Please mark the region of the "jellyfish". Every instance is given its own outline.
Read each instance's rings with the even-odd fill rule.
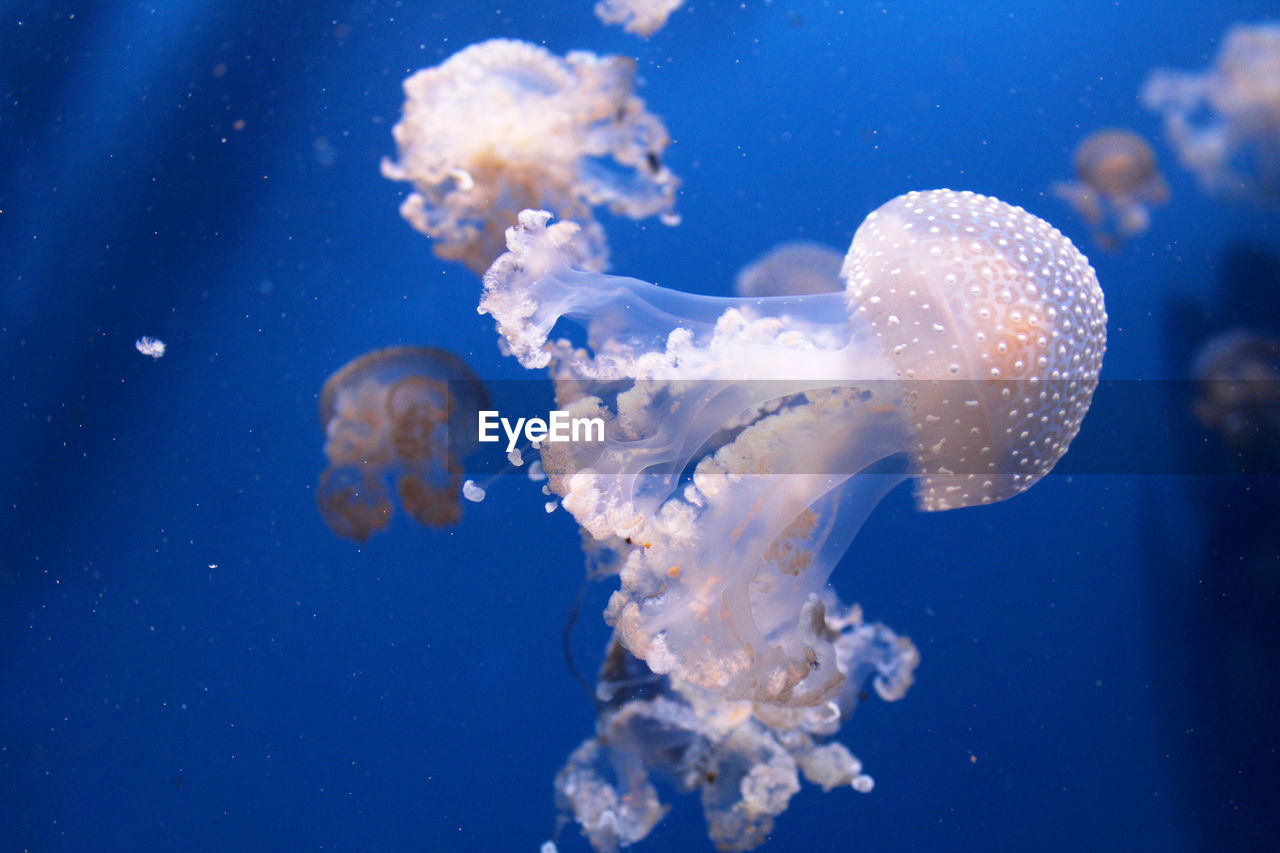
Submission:
[[[1150,223],[1150,206],[1165,204],[1169,198],[1169,189],[1157,167],[1154,152],[1144,138],[1130,131],[1122,129],[1106,129],[1092,133],[1079,142],[1073,158],[1078,182],[1056,182],[1052,187],[1053,193],[1067,203],[1094,228],[1094,239],[1103,249],[1116,250],[1125,240],[1145,232]]]
[[[607,239],[593,211],[602,206],[615,215],[638,219],[658,215],[668,224],[678,223],[674,208],[678,179],[660,160],[669,140],[664,125],[634,93],[636,66],[631,59],[574,51],[561,59],[541,47],[516,40],[494,39],[467,47],[438,66],[419,71],[405,80],[403,116],[394,129],[399,160],[383,159],[382,174],[389,179],[410,182],[413,187],[399,211],[413,227],[434,239],[434,252],[441,258],[459,261],[480,274],[503,249],[503,233],[523,207],[544,208],[580,224],[581,257],[588,268],[603,269],[608,261]]]
[[[844,292],[753,299],[697,296],[584,269],[576,257],[576,223],[551,221],[546,211],[525,211],[508,234],[508,251],[486,272],[480,310],[494,317],[504,350],[530,369],[551,368],[559,404],[573,416],[604,418],[605,441],[545,445],[541,455],[549,485],[585,532],[622,553],[605,617],[624,647],[657,674],[674,677],[724,699],[789,709],[821,706],[837,697],[847,681],[827,619],[832,605],[821,593],[861,522],[892,487],[910,478],[920,510],[938,511],[1004,500],[1029,488],[1052,469],[1080,428],[1097,383],[1105,346],[1105,304],[1093,268],[1071,242],[1048,223],[1004,201],[971,193],[938,190],[901,195],[870,214],[858,229],[842,270]]]
[[[1280,204],[1280,23],[1262,23],[1253,25],[1238,24],[1229,29],[1211,68],[1199,73],[1157,69],[1148,74],[1140,96],[1145,107],[1162,114],[1165,134],[1183,166],[1195,174],[1202,188],[1211,195],[1247,199],[1271,206]]]
[[[393,478],[401,507],[415,522],[432,527],[448,527],[460,521],[459,483],[462,458],[474,447],[476,413],[487,406],[486,389],[469,367],[453,354],[436,348],[401,346],[371,351],[349,362],[329,377],[322,388],[319,409],[326,436],[324,452],[329,464],[319,477],[317,503],[323,517],[335,535],[361,543],[388,526],[393,508],[388,483]]]
[[[1280,457],[1280,337],[1247,329],[1231,329],[1212,338],[1202,346],[1193,363],[1192,374],[1196,392],[1192,412],[1202,424],[1220,435],[1227,444],[1242,452]]]
[[[665,25],[670,14],[682,6],[685,0],[600,0],[595,5],[594,10],[597,17],[602,23],[609,25],[620,25],[628,32],[646,38],[659,30]]]
[[[839,275],[845,257],[836,250],[817,242],[799,240],[781,243],[739,271],[734,282],[734,293],[744,297],[799,295],[841,291],[845,287]]]

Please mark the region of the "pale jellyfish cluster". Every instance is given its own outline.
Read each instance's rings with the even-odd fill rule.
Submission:
[[[1052,187],[1053,193],[1070,205],[1094,230],[1095,241],[1105,249],[1117,250],[1124,241],[1145,232],[1150,224],[1150,208],[1167,202],[1170,195],[1168,186],[1158,169],[1154,152],[1142,136],[1124,129],[1104,129],[1088,135],[1076,147],[1073,158],[1077,182],[1056,182]]]
[[[457,523],[461,516],[459,475],[463,455],[474,445],[474,430],[454,427],[474,424],[477,410],[488,406],[485,387],[465,363],[449,352],[427,347],[394,347],[376,350],[354,359],[329,377],[321,390],[320,417],[326,436],[324,452],[329,464],[319,477],[317,505],[334,534],[360,543],[389,526],[393,506],[388,482],[393,480],[403,511],[420,524],[439,528]]]
[[[557,404],[575,416],[604,418],[605,441],[545,445],[541,457],[552,490],[608,559],[596,558],[597,568],[616,572],[620,584],[604,614],[620,644],[666,682],[692,714],[668,707],[602,716],[602,730],[566,770],[580,797],[561,784],[562,798],[599,850],[614,849],[592,827],[631,826],[615,842],[643,837],[660,812],[625,813],[648,798],[640,772],[624,773],[629,759],[645,768],[670,726],[688,732],[703,752],[723,750],[736,782],[700,787],[713,836],[724,849],[753,848],[789,798],[795,766],[811,779],[803,736],[834,734],[813,721],[843,718],[842,696],[876,671],[904,691],[915,663],[914,648],[879,625],[877,651],[850,653],[866,632],[827,588],[830,576],[862,522],[891,487],[911,478],[920,509],[934,511],[995,502],[1024,491],[1051,470],[1077,432],[1092,399],[1105,347],[1106,310],[1093,268],[1058,230],[1020,208],[974,193],[941,190],[901,195],[866,217],[841,268],[844,291],[798,296],[717,298],[696,296],[588,270],[580,260],[577,224],[551,221],[548,212],[525,211],[507,237],[508,251],[487,271],[481,310],[495,318],[504,349],[530,368],[549,367],[557,386]],[[582,325],[579,339],[552,338],[565,319]],[[607,778],[592,751],[604,749],[618,778]]]
[[[608,261],[606,234],[595,218],[595,208],[635,219],[658,215],[670,225],[678,221],[674,209],[678,179],[661,161],[669,140],[666,128],[635,93],[636,64],[628,58],[575,51],[561,59],[539,46],[515,40],[496,39],[468,46],[438,66],[418,71],[403,82],[406,99],[401,119],[394,129],[399,159],[382,161],[383,176],[412,184],[413,190],[401,205],[402,217],[433,240],[435,253],[482,273],[503,250],[503,234],[523,208],[542,208],[580,224],[581,258],[590,269],[602,269]]]
[[[605,24],[622,26],[625,31],[647,38],[664,26],[670,14],[683,5],[684,0],[599,0],[594,7],[595,15]]]
[[[1158,69],[1149,74],[1140,95],[1144,106],[1163,115],[1165,134],[1183,166],[1193,172],[1206,192],[1227,197],[1248,198],[1270,205],[1280,204],[1280,23],[1263,23],[1252,25],[1237,25],[1229,29],[1212,66],[1200,73]]]
[[[749,297],[774,296],[792,296],[841,291],[845,287],[840,275],[844,257],[842,253],[825,245],[811,241],[797,240],[781,243],[740,270],[735,278],[734,291],[737,295]]]

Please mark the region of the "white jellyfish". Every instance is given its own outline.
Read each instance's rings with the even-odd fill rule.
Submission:
[[[433,238],[437,256],[462,262],[479,274],[503,249],[503,233],[523,207],[541,207],[580,224],[583,262],[593,270],[605,267],[608,255],[607,239],[593,212],[602,207],[616,215],[638,219],[659,214],[669,225],[679,221],[673,210],[679,180],[660,160],[669,140],[661,120],[649,112],[634,91],[636,66],[629,58],[574,51],[562,59],[539,46],[515,40],[494,39],[467,47],[436,67],[421,70],[404,81],[405,100],[402,117],[394,130],[399,160],[383,159],[382,175],[414,185],[401,207],[401,215],[418,230]]]
[[[1028,488],[1052,468],[1080,427],[1097,382],[1105,345],[1105,308],[1096,276],[1084,256],[1054,227],[1018,207],[972,193],[939,190],[901,195],[866,217],[843,265],[844,293],[752,299],[695,296],[585,270],[575,258],[577,226],[528,210],[508,233],[508,251],[487,271],[481,310],[495,317],[505,349],[529,368],[551,367],[561,408],[606,420],[605,442],[549,445],[541,456],[551,487],[588,534],[620,550],[619,587],[605,614],[622,644],[657,674],[669,674],[721,698],[788,708],[818,707],[838,695],[847,681],[827,619],[831,601],[820,594],[861,522],[891,487],[911,477],[920,509],[942,510],[1003,500]],[[583,324],[582,340],[547,339],[561,317]]]
[[[1157,69],[1148,74],[1140,96],[1145,107],[1162,114],[1166,138],[1176,151],[1181,164],[1195,174],[1203,188],[1210,194],[1252,199],[1265,204],[1280,205],[1280,24],[1272,22],[1253,25],[1236,25],[1229,29],[1211,68],[1199,73]]]

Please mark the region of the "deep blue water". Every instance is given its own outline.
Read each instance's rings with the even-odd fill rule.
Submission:
[[[1155,145],[1174,195],[1147,233],[1116,255],[1095,251],[1086,228],[1046,188],[1069,174],[1071,146],[1090,129],[1123,125],[1158,140],[1159,121],[1136,102],[1150,67],[1204,67],[1230,22],[1264,19],[1266,2],[692,3],[647,43],[597,23],[586,0],[557,3],[337,3],[7,4],[0,18],[0,412],[0,850],[533,850],[555,830],[551,780],[570,750],[590,733],[596,711],[566,671],[559,636],[583,570],[576,529],[565,512],[545,516],[535,487],[508,477],[451,532],[429,531],[400,518],[362,548],[331,535],[313,504],[323,440],[316,399],[326,375],[365,350],[400,343],[451,348],[489,380],[523,375],[497,348],[491,320],[474,312],[480,285],[465,268],[440,261],[396,212],[404,188],[378,176],[402,102],[400,80],[475,41],[498,36],[637,57],[646,101],[672,131],[666,161],[683,179],[679,228],[607,219],[615,271],[684,290],[726,294],[735,270],[773,243],[800,236],[845,247],[865,213],[903,191],[944,186],[992,194],[1050,219],[1089,252],[1108,298],[1107,379],[1182,378],[1195,343],[1228,324],[1280,328],[1280,215],[1206,199],[1162,142]],[[1150,432],[1095,411],[1080,440],[1165,454],[1164,474],[1121,471],[1051,476],[1026,495],[992,507],[924,516],[900,488],[871,517],[832,580],[844,597],[913,639],[923,655],[916,685],[901,703],[866,702],[841,734],[878,782],[873,794],[800,792],[765,850],[1274,850],[1280,766],[1275,479],[1183,476],[1181,449],[1199,441],[1184,407],[1172,403]],[[709,850],[696,798],[672,798],[676,806],[642,850]],[[603,587],[589,594],[574,642],[588,667],[604,643]],[[152,362],[132,347],[142,333],[165,339],[169,354]],[[560,849],[588,849],[570,827]]]

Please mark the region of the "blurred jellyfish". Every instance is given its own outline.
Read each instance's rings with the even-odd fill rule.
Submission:
[[[1265,204],[1280,205],[1280,23],[1231,26],[1212,67],[1201,73],[1156,69],[1147,76],[1141,95],[1143,105],[1163,115],[1165,134],[1182,164],[1196,175],[1204,191],[1217,195],[1251,199]]]
[[[608,25],[620,25],[626,31],[645,38],[649,37],[665,25],[670,14],[683,5],[684,0],[599,0],[594,7],[595,14],[600,21]]]
[[[597,697],[601,712],[595,736],[583,742],[571,755],[555,781],[557,804],[564,816],[575,820],[596,851],[608,853],[643,839],[667,813],[653,782],[662,778],[684,793],[699,791],[710,837],[719,850],[751,850],[764,842],[803,778],[827,791],[843,786],[867,793],[875,783],[845,746],[830,739],[858,705],[864,684],[871,680],[878,695],[887,700],[902,698],[911,683],[919,655],[910,641],[880,624],[864,625],[859,608],[842,609],[828,589],[824,629],[834,639],[837,661],[847,676],[839,695],[820,706],[792,709],[732,701],[671,676],[656,676],[614,638],[601,671]]]
[[[477,438],[474,429],[461,428],[461,424],[474,425],[477,411],[487,405],[487,394],[482,383],[460,358],[440,349],[407,346],[374,350],[353,360],[329,377],[321,390],[320,417],[326,432],[324,451],[330,465],[320,475],[316,504],[334,534],[360,543],[387,527],[393,509],[387,482],[394,477],[401,506],[419,524],[435,527],[454,525],[460,518],[460,463]],[[460,428],[450,429],[451,421]]]
[[[790,241],[778,245],[739,271],[734,281],[734,290],[739,296],[750,297],[775,296],[790,296],[843,291],[844,284],[840,277],[844,256],[836,250],[816,242],[806,241]]]
[[[546,444],[541,458],[552,489],[586,532],[623,553],[606,617],[622,644],[656,673],[670,675],[722,698],[790,708],[818,707],[838,696],[847,680],[828,621],[832,601],[823,595],[830,575],[865,517],[893,485],[912,477],[920,509],[941,510],[999,501],[1027,489],[1052,468],[1080,427],[1097,382],[1105,345],[1105,309],[1094,271],[1069,240],[1042,219],[991,197],[940,190],[903,195],[870,214],[859,228],[843,268],[844,293],[749,299],[696,296],[585,270],[575,261],[574,223],[549,224],[549,213],[526,211],[508,235],[508,250],[486,274],[481,310],[495,317],[504,348],[529,368],[551,367],[560,406],[576,416],[605,418],[605,442]],[[547,339],[562,317],[584,325],[585,340]]]
[[[166,351],[166,344],[160,339],[144,335],[135,342],[135,348],[142,354],[157,359],[163,357]]]
[[[1157,167],[1154,153],[1146,140],[1131,131],[1120,129],[1107,129],[1094,132],[1080,141],[1074,153],[1074,165],[1078,182],[1057,182],[1052,187],[1053,193],[1070,205],[1093,227],[1095,240],[1103,249],[1116,250],[1127,239],[1143,233],[1150,225],[1150,206],[1165,204],[1169,198],[1169,189]]]
[[[1280,457],[1280,339],[1264,333],[1243,329],[1234,329],[1222,333],[1209,340],[1200,350],[1191,369],[1196,392],[1192,412],[1202,424],[1218,433],[1229,445],[1241,451]]]
[[[403,218],[435,241],[435,253],[482,273],[503,249],[503,233],[522,208],[540,207],[580,224],[581,257],[589,269],[602,269],[608,261],[606,234],[595,218],[594,208],[605,207],[613,214],[637,219],[659,214],[667,224],[675,224],[674,203],[678,179],[660,160],[669,140],[665,127],[634,93],[636,64],[628,58],[575,51],[560,59],[539,46],[513,40],[495,39],[467,47],[437,67],[421,70],[405,80],[403,117],[394,130],[400,161],[382,160],[383,176],[412,183],[413,189],[400,207]]]

